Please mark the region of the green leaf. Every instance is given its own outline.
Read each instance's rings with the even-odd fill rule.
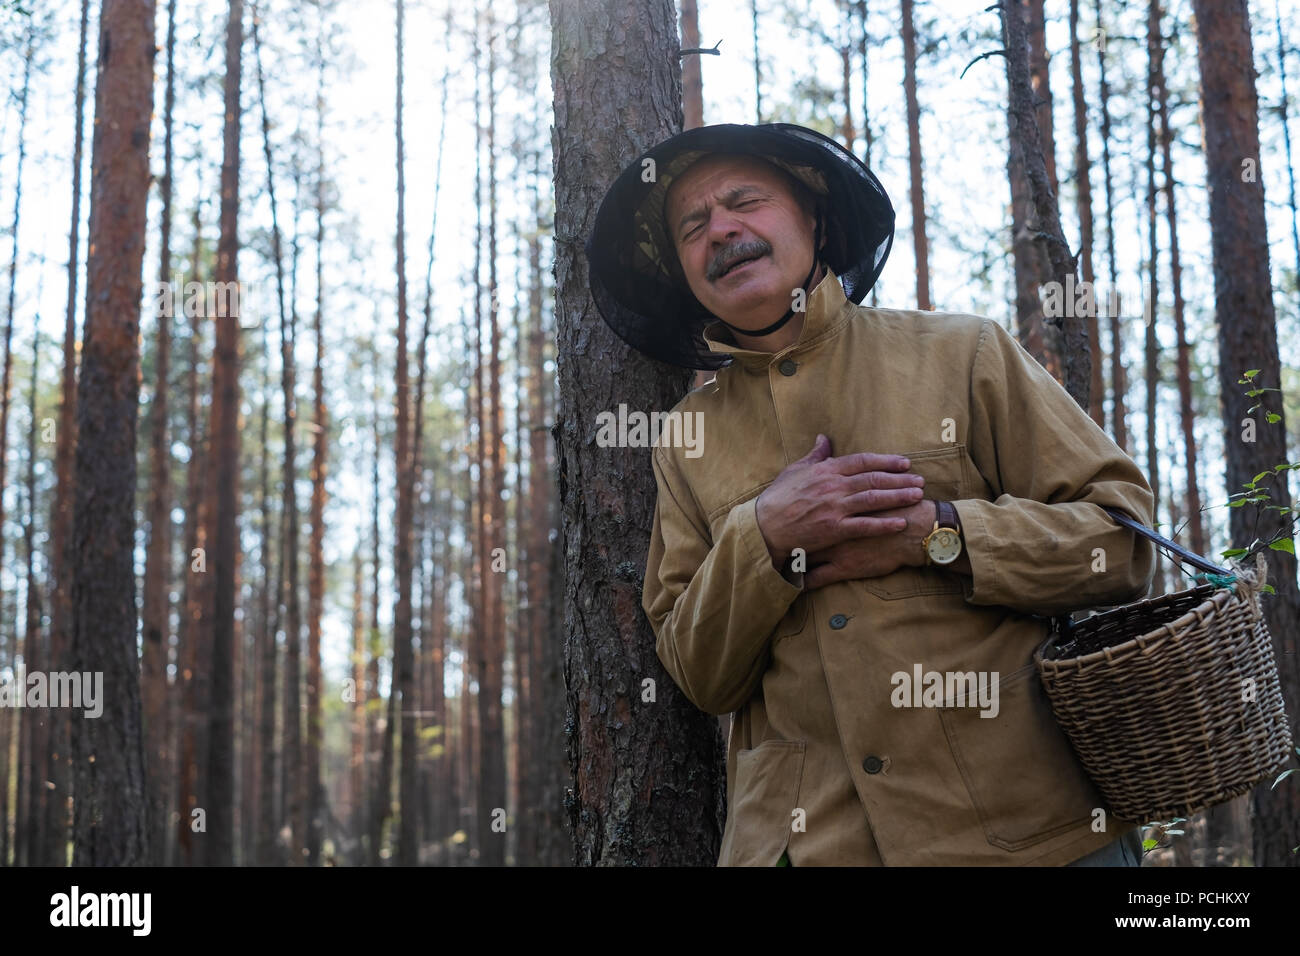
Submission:
[[[1244,373],[1244,377],[1249,380],[1254,378],[1262,370],[1258,369],[1251,369],[1253,370],[1248,370]]]
[[[1259,388],[1252,388],[1254,389],[1247,390],[1244,394],[1248,397],[1255,397],[1261,394],[1263,394],[1264,390]]]
[[[1267,470],[1256,475],[1248,484],[1248,486],[1254,486],[1263,478],[1271,474],[1271,472]]]
[[[1268,423],[1273,424],[1278,422],[1282,419],[1280,415],[1272,412],[1266,412],[1266,418]]]
[[[1283,538],[1269,543],[1269,547],[1273,550],[1286,552],[1294,555],[1295,553],[1293,538]]]
[[[1260,589],[1263,593],[1276,594],[1274,587],[1270,584],[1263,584]]]
[[[1221,552],[1221,557],[1226,558],[1235,557],[1247,553],[1247,549],[1243,548],[1235,548],[1233,549],[1229,549]]]
[[[1288,769],[1279,775],[1270,788],[1273,789],[1284,779],[1292,774],[1296,773],[1296,769]]]
[[[1145,839],[1143,842],[1143,851],[1149,851],[1155,849],[1158,845],[1158,840],[1152,839]]]

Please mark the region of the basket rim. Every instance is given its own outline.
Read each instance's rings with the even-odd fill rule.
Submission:
[[[1116,655],[1138,649],[1143,650],[1175,636],[1176,632],[1191,624],[1193,620],[1204,623],[1223,611],[1228,602],[1241,597],[1236,588],[1216,587],[1212,585],[1201,585],[1181,591],[1168,593],[1116,608],[1097,616],[1128,612],[1135,608],[1157,607],[1207,587],[1214,589],[1206,594],[1205,600],[1191,608],[1180,617],[1154,630],[1108,647],[1072,658],[1048,659],[1044,654],[1060,640],[1061,634],[1050,637],[1035,650],[1034,660],[1041,671],[1048,668],[1061,669],[1085,666],[1113,659]]]

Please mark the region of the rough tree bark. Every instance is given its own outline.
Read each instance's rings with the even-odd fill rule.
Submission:
[[[662,0],[551,0],[554,120],[553,149],[556,190],[556,311],[561,407],[558,417],[565,587],[566,668],[568,675],[568,750],[574,786],[566,801],[575,836],[574,857],[579,865],[711,865],[716,861],[725,817],[724,747],[716,720],[691,706],[666,673],[655,655],[655,638],[640,608],[640,589],[657,491],[645,449],[598,449],[591,437],[596,415],[621,403],[648,409],[672,407],[688,385],[690,373],[653,364],[617,339],[597,314],[589,294],[587,264],[581,250],[603,194],[614,176],[643,150],[681,129],[680,73],[672,3]],[[643,705],[639,691],[645,678],[655,680],[658,702]]]
[[[79,389],[72,575],[73,622],[70,661],[75,671],[103,672],[103,712],[97,720],[73,711],[71,718],[75,774],[74,864],[80,866],[135,865],[147,863],[149,838],[136,632],[135,582],[133,557],[139,327],[149,174],[148,158],[155,45],[153,0],[104,0],[101,16],[92,163],[92,182],[86,310]]]
[[[1048,177],[1031,84],[1024,21],[1014,5],[1001,7],[1008,90],[1010,136],[1013,153],[1018,151],[1027,185],[1032,217],[1036,224],[1034,246],[1045,246],[1047,258],[1051,265],[1049,279],[1065,290],[1075,284],[1073,258],[1062,232],[1055,192]],[[1065,315],[1050,320],[1063,334],[1064,387],[1085,411],[1089,402],[1091,363],[1086,321],[1068,309]]]

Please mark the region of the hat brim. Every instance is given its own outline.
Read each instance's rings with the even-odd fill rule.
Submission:
[[[660,143],[630,163],[612,184],[600,206],[586,248],[593,301],[610,328],[632,347],[660,361],[689,368],[715,370],[728,363],[727,356],[711,351],[703,339],[703,329],[717,318],[700,304],[682,279],[670,236],[663,221],[664,199],[671,182],[705,154],[722,153],[750,155],[772,162],[824,197],[826,243],[821,258],[840,277],[847,299],[859,304],[879,277],[892,245],[895,212],[881,184],[860,160],[833,140],[813,130],[790,124],[743,125],[723,124],[688,130]]]

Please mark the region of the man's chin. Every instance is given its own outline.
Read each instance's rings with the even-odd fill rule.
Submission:
[[[769,282],[753,282],[740,285],[733,289],[723,290],[714,287],[713,306],[709,310],[738,330],[744,331],[747,327],[758,330],[772,323],[792,302],[791,293]],[[770,318],[760,319],[769,313],[773,313]]]

